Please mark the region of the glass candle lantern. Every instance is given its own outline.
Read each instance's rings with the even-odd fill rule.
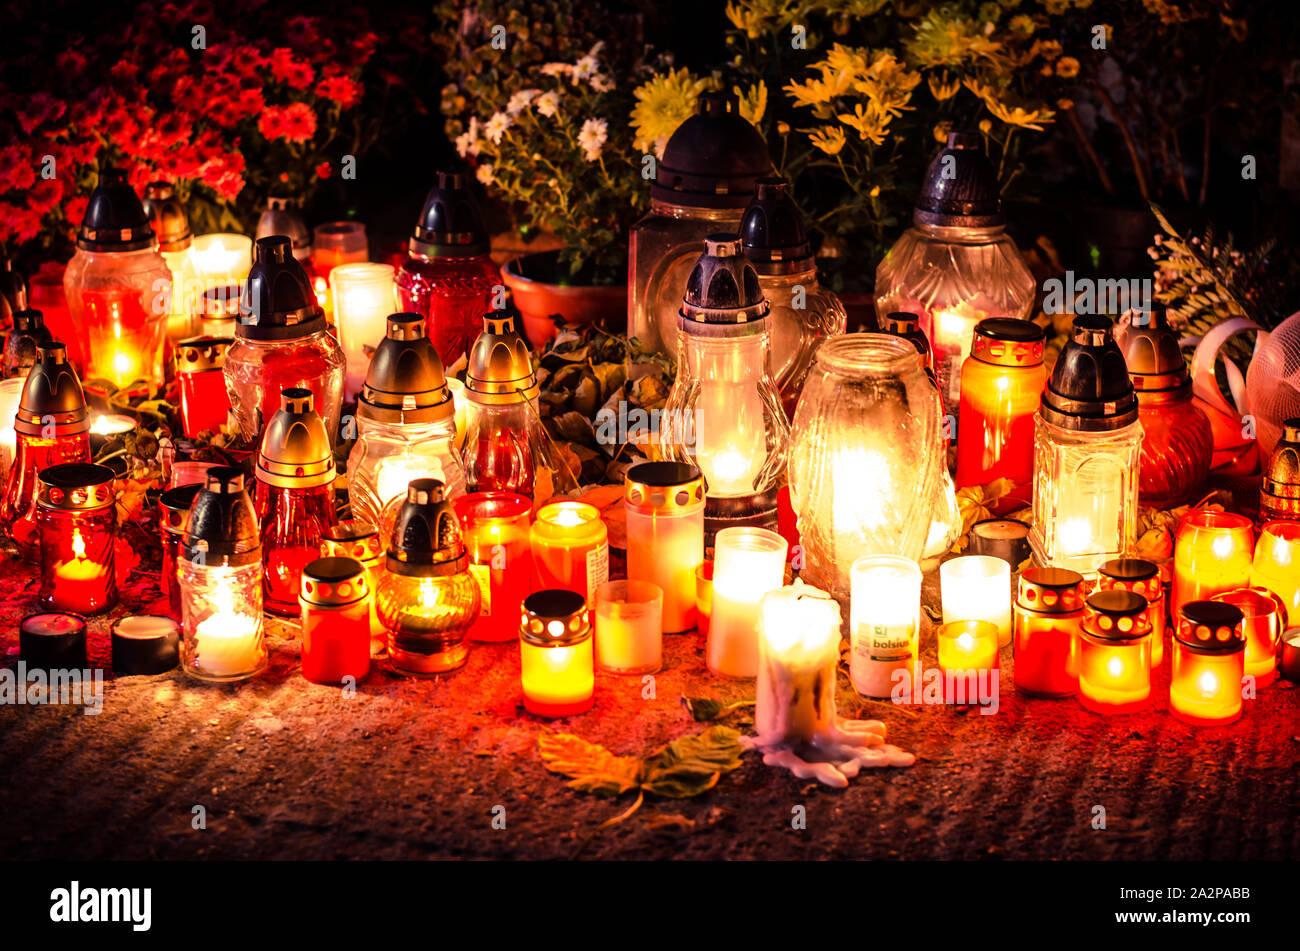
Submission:
[[[253,259],[253,240],[246,235],[231,233],[211,233],[194,238],[192,248],[194,261],[202,291],[217,287],[242,285],[249,274]]]
[[[360,562],[367,572],[367,586],[370,615],[371,655],[376,657],[386,650],[386,631],[378,615],[376,593],[383,576],[385,551],[378,528],[370,523],[360,519],[349,519],[340,521],[326,528],[322,537],[320,553],[322,557],[348,557]]]
[[[958,487],[986,485],[1000,478],[1010,478],[1018,486],[1029,486],[1033,476],[1035,418],[1048,375],[1043,363],[1044,329],[1031,322],[1006,318],[991,318],[976,325],[970,359],[963,364],[960,387],[960,425],[957,431],[957,465],[955,482]]]
[[[1276,594],[1287,607],[1289,618],[1293,623],[1300,622],[1300,522],[1274,521],[1265,524],[1261,529],[1253,558],[1250,581],[1252,587],[1262,587]]]
[[[1265,687],[1277,678],[1278,656],[1282,636],[1288,626],[1288,608],[1279,597],[1267,588],[1240,588],[1216,595],[1211,600],[1231,605],[1241,612],[1243,619],[1239,632],[1245,640],[1244,673],[1254,678],[1256,687]]]
[[[117,600],[114,560],[116,520],[113,470],[105,466],[81,463],[49,466],[40,473],[40,492],[37,504],[37,522],[41,547],[41,584],[38,598],[40,606],[50,610],[89,615],[99,614],[111,608]]]
[[[779,534],[765,529],[733,527],[718,532],[716,540],[710,616],[706,654],[708,669],[721,677],[750,678],[756,676],[759,664],[758,637],[759,602],[767,592],[782,588],[788,544]]]
[[[1234,722],[1240,717],[1243,706],[1242,686],[1247,651],[1242,632],[1243,617],[1239,609],[1230,604],[1214,601],[1193,601],[1184,605],[1179,614],[1174,635],[1170,687],[1170,709],[1175,717],[1196,726],[1224,725]]]
[[[660,426],[661,448],[668,459],[697,466],[704,476],[707,500],[758,500],[776,487],[786,460],[789,426],[770,372],[769,306],[762,294],[755,271],[743,258],[740,242],[734,235],[712,234],[705,240],[704,249],[686,283],[677,323],[679,370],[665,407],[666,424]]]
[[[662,591],[663,634],[690,631],[697,623],[695,571],[704,560],[704,490],[700,471],[689,464],[669,462],[645,462],[629,467],[626,474],[624,503],[627,531],[627,578],[654,584]]]
[[[483,316],[483,331],[473,344],[466,373],[466,405],[464,455],[467,484],[470,491],[500,490],[532,496],[536,468],[546,460],[545,437],[539,416],[539,390],[526,341],[519,335],[512,315],[490,313]]]
[[[608,531],[597,508],[587,503],[575,501],[559,501],[547,504],[538,511],[530,531],[530,543],[536,588],[564,589],[576,592],[593,604],[595,590],[608,580],[609,568]]]
[[[302,218],[299,208],[289,197],[268,195],[267,203],[259,217],[255,233],[255,239],[279,234],[289,236],[293,244],[293,254],[298,261],[308,267],[312,254],[312,236]]]
[[[919,562],[924,554],[946,464],[941,448],[940,400],[924,369],[921,357],[910,342],[890,335],[857,333],[829,338],[817,351],[815,366],[804,387],[794,419],[788,470],[791,503],[796,513],[805,563],[801,576],[843,602],[850,594],[849,566],[862,554],[894,554]]]
[[[1176,532],[1174,548],[1174,571],[1171,600],[1171,617],[1178,617],[1184,605],[1192,601],[1209,599],[1215,595],[1250,585],[1254,547],[1253,523],[1243,516],[1211,509],[1194,509],[1184,516]]]
[[[6,483],[9,471],[13,464],[16,451],[16,434],[14,426],[26,380],[25,376],[0,380],[0,488]]]
[[[877,698],[890,698],[895,684],[894,673],[900,669],[910,673],[919,656],[921,570],[915,561],[900,556],[886,555],[867,555],[856,559],[851,568],[850,639],[850,677],[855,688],[861,695]]]
[[[1300,522],[1300,418],[1285,420],[1282,438],[1275,446],[1263,475],[1260,500],[1260,521],[1287,521]]]
[[[317,557],[325,530],[337,520],[333,485],[337,470],[322,419],[314,410],[311,391],[292,387],[283,391],[281,407],[264,431],[257,458],[255,507],[262,534],[264,577],[264,606],[267,611],[286,617],[298,617],[302,568]]]
[[[766,177],[757,181],[755,196],[746,209],[739,228],[745,257],[757,272],[760,290],[770,304],[771,372],[787,415],[792,415],[805,379],[813,364],[814,351],[824,337],[846,332],[847,312],[837,296],[819,284],[815,259],[797,207],[789,193],[789,184],[785,179]]]
[[[29,308],[41,310],[44,321],[54,340],[62,342],[67,346],[69,360],[81,374],[85,371],[87,346],[84,324],[73,323],[63,282],[66,271],[65,265],[47,261],[36,274],[32,275],[28,294]]]
[[[246,492],[243,472],[235,468],[220,466],[209,469],[204,487],[195,498],[180,550],[178,581],[181,592],[182,639],[181,666],[188,675],[204,681],[229,682],[249,679],[264,670],[269,660],[263,632],[262,588],[262,561],[259,529],[252,502]]]
[[[662,618],[663,590],[651,582],[631,580],[616,580],[603,583],[595,592],[595,663],[602,671],[624,675],[643,674],[657,672],[662,667]]]
[[[697,260],[701,243],[711,233],[736,231],[759,178],[772,174],[771,160],[761,134],[739,114],[739,99],[730,92],[706,91],[699,96],[696,114],[682,123],[664,145],[651,187],[650,211],[631,228],[628,271],[629,296],[628,333],[649,350],[676,356],[679,343],[676,320],[683,288]]]
[[[139,380],[154,382],[162,380],[162,343],[174,293],[171,271],[161,254],[151,224],[137,195],[127,182],[124,171],[106,168],[88,203],[78,234],[77,251],[64,274],[65,293],[73,322],[85,328],[88,343],[86,377],[105,379],[120,388]]]
[[[201,482],[168,488],[161,494],[159,504],[159,516],[162,552],[160,578],[160,586],[169,603],[172,617],[179,620],[181,616],[181,595],[177,577],[178,559],[184,536],[188,528],[190,508],[205,484]]]
[[[394,312],[397,300],[394,282],[394,269],[391,265],[364,262],[341,265],[333,269],[329,277],[331,294],[334,304],[334,321],[347,364],[345,383],[345,398],[351,398],[360,392],[366,381],[370,360],[368,351],[373,350],[386,335],[388,316]]]
[[[1049,566],[1067,568],[1092,577],[1101,563],[1129,554],[1135,543],[1142,429],[1138,419],[1138,404],[1121,352],[1112,339],[1111,320],[1102,316],[1076,316],[1071,338],[1062,351],[1041,399],[1036,425],[1034,465],[1033,524],[1029,540],[1039,563]]]
[[[418,223],[409,242],[408,254],[395,278],[401,309],[421,315],[426,321],[426,332],[446,367],[462,359],[481,328],[481,315],[495,308],[493,298],[502,281],[498,267],[491,258],[488,231],[463,172],[439,170],[434,187],[427,196]]]
[[[942,614],[945,622],[964,620],[986,620],[995,625],[999,632],[999,646],[1006,646],[1011,643],[1012,634],[1010,566],[1002,559],[990,556],[962,556],[945,561],[940,567]]]
[[[195,336],[220,339],[234,339],[239,318],[242,293],[242,285],[222,285],[206,289],[196,301],[193,325],[196,331]]]
[[[1086,601],[1080,644],[1079,700],[1085,708],[1101,714],[1124,714],[1142,709],[1148,704],[1151,690],[1151,644],[1147,602],[1141,596],[1128,591],[1112,590],[1095,592]]]
[[[320,684],[341,684],[349,677],[358,682],[368,675],[370,667],[370,634],[371,594],[366,569],[355,559],[343,557],[321,557],[310,562],[303,568],[300,598],[300,613],[302,629],[301,669],[304,679]]]
[[[177,342],[175,348],[177,377],[179,384],[181,417],[183,430],[187,438],[193,439],[203,432],[218,433],[227,421],[231,405],[225,383],[224,366],[227,351],[234,342],[233,338],[194,338]]]
[[[1149,561],[1129,558],[1114,560],[1104,563],[1098,571],[1097,590],[1126,590],[1140,595],[1148,601],[1148,614],[1151,627],[1152,657],[1152,668],[1160,666],[1163,661],[1167,603],[1164,592],[1164,583],[1159,566]]]
[[[279,408],[281,391],[295,386],[310,390],[332,446],[338,436],[346,360],[341,348],[326,326],[323,310],[317,304],[308,274],[292,255],[292,240],[285,235],[258,240],[255,261],[245,286],[235,341],[227,351],[224,372],[229,398],[240,433],[247,442],[257,442],[264,427]]]
[[[947,413],[958,414],[962,367],[971,351],[976,324],[990,317],[1027,319],[1035,300],[1036,283],[1010,236],[1006,234],[996,174],[983,152],[979,133],[950,132],[945,146],[928,167],[911,226],[878,265],[875,282],[877,315],[906,310],[916,314],[933,347],[934,369]]]
[[[349,493],[354,513],[389,534],[410,482],[417,478],[435,478],[443,483],[445,495],[452,498],[465,494],[465,472],[455,444],[455,408],[439,357],[425,334],[425,321],[417,314],[391,314],[386,321],[386,334],[375,350],[357,406],[356,422],[358,437],[348,459]],[[515,634],[511,616],[511,638]]]
[[[1053,697],[1074,696],[1078,690],[1081,626],[1084,613],[1083,578],[1079,573],[1065,569],[1047,568],[1030,568],[1021,574],[1018,583],[1018,594],[1013,613],[1013,636],[1014,682],[1017,690],[1034,696]]]
[[[4,340],[2,374],[5,379],[18,377],[24,378],[36,364],[38,347],[52,342],[53,338],[45,324],[42,312],[38,310],[20,310],[13,314],[13,324]]]
[[[1133,313],[1120,341],[1139,402],[1139,419],[1144,432],[1140,460],[1139,495],[1143,505],[1164,511],[1188,503],[1205,482],[1209,474],[1213,452],[1213,435],[1207,415],[1193,400],[1192,381],[1179,344],[1179,338],[1168,325],[1165,304],[1153,301],[1148,312]]]
[[[529,532],[531,503],[527,497],[506,492],[480,492],[456,499],[455,508],[461,523],[464,543],[469,557],[469,570],[480,586],[480,612],[469,632],[470,640],[490,642],[513,641],[519,632],[517,622],[520,606],[532,589],[532,558]]]
[[[164,181],[155,181],[147,185],[142,205],[158,241],[158,248],[171,273],[172,293],[165,331],[168,338],[174,341],[193,336],[193,314],[195,299],[203,290],[194,258],[192,233],[185,208],[176,195],[172,185]]]
[[[553,718],[575,715],[591,709],[594,703],[594,646],[586,601],[579,595],[569,590],[542,590],[529,595],[523,603],[519,633],[520,643],[521,677],[525,709],[538,716]]]
[[[479,612],[481,600],[479,584],[470,573],[468,557],[452,502],[443,498],[443,485],[436,479],[419,479],[412,481],[393,528],[386,560],[386,569],[377,594],[378,613],[388,632],[388,652],[391,667],[398,673],[413,676],[431,676],[459,668],[465,663],[470,649],[465,639]]]
[[[35,561],[40,549],[35,522],[36,501],[39,490],[38,474],[49,466],[67,463],[90,463],[89,431],[90,425],[81,383],[68,360],[65,345],[56,342],[40,348],[37,363],[26,379],[13,425],[15,433],[15,455],[7,477],[3,500],[0,504],[0,524],[15,542],[23,556]]]
[[[765,594],[759,605],[759,663],[755,695],[755,731],[759,737],[775,742],[814,746],[819,738],[833,731],[836,714],[835,693],[841,629],[841,612],[837,602],[821,590],[798,581],[793,585],[779,588]]]

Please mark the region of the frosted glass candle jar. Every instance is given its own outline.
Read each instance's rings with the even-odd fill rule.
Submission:
[[[530,532],[530,542],[537,589],[558,588],[574,591],[582,596],[592,606],[596,589],[608,579],[609,567],[608,532],[597,509],[590,504],[574,501],[559,501],[544,506],[538,511]]]
[[[695,628],[697,621],[695,572],[704,559],[704,486],[699,470],[687,464],[668,462],[646,462],[630,467],[627,472],[624,498],[627,529],[627,578],[655,584],[663,593],[663,633],[679,633]]]
[[[855,689],[863,695],[878,698],[890,697],[894,684],[893,675],[898,669],[910,672],[919,657],[920,599],[922,573],[916,562],[905,557],[890,555],[871,555],[858,558],[851,567],[850,643],[850,676]]]
[[[1238,629],[1245,641],[1244,673],[1255,678],[1255,687],[1262,687],[1272,683],[1277,677],[1278,656],[1281,639],[1288,625],[1288,612],[1286,606],[1278,596],[1266,588],[1242,588],[1214,596],[1213,601],[1231,605],[1241,612],[1243,620]]]
[[[1001,559],[990,556],[962,556],[943,563],[940,568],[942,612],[945,623],[961,620],[986,620],[998,626],[1000,647],[1008,645],[1012,636],[1011,610],[1010,566]]]
[[[365,382],[370,360],[366,350],[376,348],[386,336],[388,316],[397,310],[397,298],[394,283],[394,268],[390,265],[370,263],[349,263],[333,268],[329,278],[334,305],[334,323],[347,363],[345,382],[345,398],[351,398],[360,392]]]
[[[230,233],[211,233],[194,238],[192,248],[192,259],[200,285],[199,294],[210,288],[241,284],[247,278],[252,262],[253,240],[248,236]]]
[[[1289,618],[1292,624],[1300,623],[1300,522],[1274,521],[1264,525],[1255,548],[1250,581],[1251,586],[1266,588],[1278,596],[1287,606]]]
[[[658,671],[662,665],[662,623],[663,591],[651,582],[629,580],[617,580],[603,583],[595,592],[595,665],[604,671],[617,674],[643,674]]]
[[[722,529],[716,537],[711,612],[706,653],[708,669],[717,675],[736,678],[756,677],[758,669],[758,635],[759,603],[763,595],[782,586],[788,544],[779,534],[765,529],[748,527],[735,527]]]
[[[1196,509],[1187,513],[1180,524],[1175,537],[1174,575],[1172,589],[1171,616],[1177,618],[1184,605],[1192,601],[1203,600],[1237,588],[1249,586],[1254,548],[1253,526],[1245,516],[1208,509]]]

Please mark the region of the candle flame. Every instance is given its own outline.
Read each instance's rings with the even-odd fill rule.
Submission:
[[[975,646],[975,640],[969,632],[965,632],[958,637],[956,642],[959,648],[965,652],[971,652]]]
[[[572,506],[557,506],[556,510],[547,513],[547,520],[556,525],[567,527],[574,527],[589,521],[589,514],[582,509]]]
[[[1232,553],[1233,541],[1230,535],[1220,535],[1213,540],[1212,547],[1215,555],[1221,559],[1227,559]]]
[[[84,539],[79,530],[74,529],[72,540],[72,548],[75,558],[83,561],[86,557],[86,548]]]
[[[1125,666],[1123,660],[1117,656],[1112,656],[1108,661],[1106,667],[1107,671],[1111,678],[1116,679],[1120,679],[1124,674]]]
[[[1219,682],[1216,674],[1212,671],[1207,670],[1202,672],[1198,678],[1197,683],[1199,689],[1205,697],[1211,697],[1218,693],[1219,686]]]

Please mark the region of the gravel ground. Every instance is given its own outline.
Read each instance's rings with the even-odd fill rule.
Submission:
[[[463,670],[431,681],[404,680],[377,671],[351,696],[301,679],[293,629],[271,622],[272,668],[254,683],[214,688],[182,676],[107,678],[103,712],[94,717],[68,706],[0,706],[0,853],[11,859],[371,859],[466,858],[777,859],[1292,859],[1300,857],[1300,692],[1285,681],[1264,689],[1236,725],[1195,731],[1167,714],[1167,666],[1156,673],[1153,709],[1132,717],[1102,719],[1070,700],[1026,702],[1007,688],[996,716],[953,707],[890,707],[863,702],[841,687],[840,713],[883,718],[893,741],[919,757],[913,768],[865,771],[845,791],[820,788],[763,765],[754,754],[705,795],[685,801],[651,800],[626,821],[598,833],[595,828],[631,803],[575,793],[541,767],[536,740],[547,729],[572,732],[621,754],[640,754],[702,727],[684,714],[679,697],[752,698],[752,685],[718,681],[704,669],[701,641],[693,635],[669,637],[654,699],[643,699],[641,679],[597,675],[597,707],[586,715],[548,724],[522,711],[517,647],[478,646]],[[0,650],[8,667],[17,663],[17,622],[30,608],[34,587],[29,566],[0,562]],[[137,575],[116,614],[157,609],[154,581]],[[96,619],[90,635],[91,666],[108,666],[108,619]],[[926,663],[934,664],[934,633],[927,628],[921,646]],[[806,829],[791,828],[796,805],[806,809]],[[206,830],[191,827],[197,805],[207,812]],[[1105,807],[1106,829],[1092,828],[1096,806]],[[505,808],[506,829],[492,828],[497,805]],[[743,711],[724,722],[747,728]],[[1010,685],[1009,650],[1000,675]]]

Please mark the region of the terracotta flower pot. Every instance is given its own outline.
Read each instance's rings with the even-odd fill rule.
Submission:
[[[561,323],[575,326],[596,323],[614,332],[625,333],[627,313],[627,286],[625,281],[616,285],[588,285],[562,272],[558,265],[560,251],[546,251],[522,255],[508,262],[502,270],[503,279],[512,292],[513,299],[522,317],[526,335],[533,346],[539,349],[557,333],[557,326],[551,315],[559,315]]]

